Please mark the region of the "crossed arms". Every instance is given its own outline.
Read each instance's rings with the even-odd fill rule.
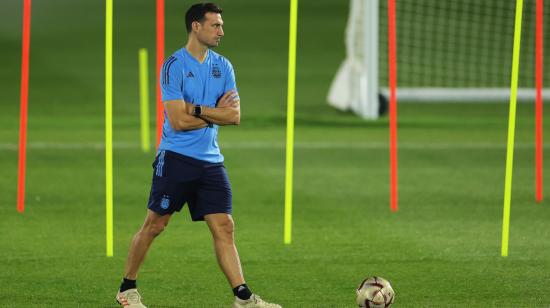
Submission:
[[[216,108],[213,108],[202,106],[202,111],[200,117],[193,116],[193,111],[194,105],[181,100],[173,100],[164,102],[164,105],[169,122],[173,129],[177,131],[182,131],[193,130],[203,128],[212,123],[219,125],[238,125],[240,122],[240,100],[238,94],[234,89],[225,93],[220,99]]]

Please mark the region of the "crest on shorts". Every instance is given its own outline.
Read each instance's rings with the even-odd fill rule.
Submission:
[[[216,65],[213,65],[212,70],[212,76],[215,78],[221,78],[221,72],[220,68]]]
[[[163,195],[163,196],[160,203],[160,207],[165,210],[168,209],[170,203],[169,196],[167,195]]]

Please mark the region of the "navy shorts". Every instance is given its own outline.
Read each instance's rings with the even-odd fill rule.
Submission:
[[[152,185],[148,205],[149,209],[160,215],[171,214],[182,209],[185,203],[187,203],[193,221],[204,220],[204,215],[216,213],[232,213],[232,192],[228,177],[223,163],[211,163],[199,160],[170,151],[163,151],[159,152],[153,164],[153,174]]]

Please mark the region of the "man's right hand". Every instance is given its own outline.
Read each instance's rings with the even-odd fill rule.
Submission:
[[[240,105],[240,99],[237,91],[235,90],[231,90],[227,92],[219,99],[217,106],[217,107],[221,108],[228,107],[236,107],[239,103]]]

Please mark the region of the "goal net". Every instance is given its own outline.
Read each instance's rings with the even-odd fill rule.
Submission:
[[[457,102],[474,101],[508,101],[513,47],[515,10],[516,0],[454,0],[450,1],[434,0],[396,0],[397,82],[397,97],[399,101],[453,101]],[[352,0],[347,32],[347,63],[350,56],[349,47],[362,51],[362,53],[352,53],[356,60],[350,61],[362,67],[355,71],[364,71],[367,81],[378,85],[377,89],[371,90],[388,94],[388,9],[386,0]],[[520,63],[518,101],[535,101],[535,71],[536,0],[524,0]],[[548,42],[550,26],[550,0],[544,0],[544,41]],[[343,90],[335,88],[339,78],[335,78],[329,94],[329,102],[334,106],[342,108],[333,102],[337,92]],[[355,100],[355,104],[377,105],[377,100],[373,98],[368,102]],[[364,59],[370,55],[377,54],[377,66]],[[550,86],[550,74],[543,74],[543,85]],[[550,55],[544,51],[544,67],[548,67]],[[550,98],[550,89],[543,89],[544,100]],[[348,90],[352,93],[366,91],[349,86]],[[377,24],[370,23],[366,18],[371,18],[376,14]],[[376,32],[377,44],[366,40],[370,37],[374,37]],[[371,7],[369,13],[365,7],[376,1],[376,7]],[[353,34],[349,28],[361,26],[361,30],[355,29]],[[357,14],[358,7],[364,14]]]

